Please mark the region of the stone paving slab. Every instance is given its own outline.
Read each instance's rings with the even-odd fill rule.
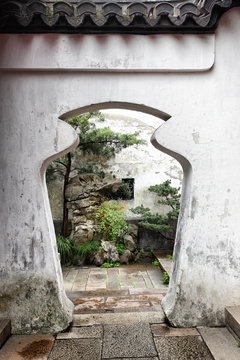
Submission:
[[[51,335],[12,335],[8,340],[0,351],[0,360],[47,360],[50,352],[52,348],[54,341],[54,337]]]
[[[72,299],[75,306],[75,313],[94,310],[103,310],[131,308],[136,308],[140,309],[148,307],[157,306],[161,305],[161,303],[163,296],[162,294],[149,294],[145,295],[137,295],[121,296],[115,297],[117,296],[107,297],[81,297],[77,299]]]
[[[168,325],[164,324],[155,324],[151,325],[151,330],[153,334],[154,337],[163,336],[198,336],[199,334],[199,332],[194,328],[177,328],[169,327]]]
[[[240,360],[240,348],[238,347],[238,343],[235,339],[230,333],[227,328],[197,328],[202,337],[212,354],[215,360]]]
[[[108,276],[107,281],[107,288],[110,289],[120,289],[119,273],[118,269],[114,268],[109,268],[107,272]]]
[[[152,282],[147,271],[147,268],[146,271],[142,272],[142,276],[144,280],[146,287],[146,288],[151,289],[155,288],[154,287]],[[159,274],[159,277],[161,277],[161,274]]]
[[[108,303],[104,303],[96,304],[96,302],[92,301],[87,301],[84,303],[75,306],[74,313],[83,312],[81,311],[98,310],[108,310],[113,309],[132,308],[136,308],[140,309],[141,308],[149,307],[152,305],[147,301],[127,301],[119,300],[117,301]]]
[[[73,302],[75,306],[74,312],[76,312],[80,310],[83,310],[104,309],[104,297],[94,297],[92,298],[81,298],[73,300]]]
[[[240,338],[240,305],[236,305],[234,306],[227,306],[225,310],[225,317],[227,326],[231,328],[234,333]]]
[[[162,310],[159,309],[159,311],[148,311],[120,313],[111,313],[81,314],[77,314],[73,316],[73,326],[90,326],[98,324],[132,324],[144,322],[147,323],[163,323],[165,319],[165,316]]]
[[[160,251],[154,251],[153,253],[154,255],[157,259],[163,272],[167,272],[169,276],[170,276],[172,264],[172,259],[168,259],[165,254]]]
[[[149,268],[147,271],[148,275],[151,280],[151,284],[152,283],[154,288],[161,288],[163,285],[162,278],[163,274],[159,268],[155,266],[153,268]]]
[[[121,289],[125,289],[134,288],[133,278],[132,277],[133,269],[125,268],[119,268],[119,277],[120,285]]]
[[[153,342],[149,325],[145,323],[137,323],[139,324],[123,325],[104,325],[103,350],[103,358],[107,359],[119,357],[153,357],[157,355],[155,347]]]
[[[106,299],[106,303],[114,303],[120,300],[121,301],[158,301],[162,302],[160,301],[163,299],[163,295],[161,294],[147,294],[143,295],[133,295],[122,297],[124,296],[118,297],[109,297]]]
[[[70,268],[64,279],[64,286],[66,291],[71,291],[73,287],[74,283],[77,278],[77,277],[79,274],[79,268]]]
[[[115,358],[112,360],[157,360],[160,358],[154,357],[155,358],[151,357],[144,357],[138,358],[140,357],[136,358],[129,358],[123,357],[125,358]],[[103,358],[101,359],[106,360],[107,360],[109,359]]]
[[[141,272],[137,272],[139,273],[134,273],[132,276],[134,288],[147,288],[146,283],[143,276]]]
[[[138,295],[147,294],[151,295],[152,294],[166,294],[168,290],[168,286],[164,285],[163,284],[161,288],[143,289],[129,289],[129,294],[134,295]]]
[[[74,292],[68,291],[66,292],[68,297],[72,300],[84,297],[88,297],[105,296],[120,296],[129,295],[129,291],[127,290],[115,290],[103,289],[99,289],[101,290],[82,291],[72,291]]]
[[[86,290],[103,289],[105,289],[107,286],[107,269],[99,268],[93,268],[89,273],[89,274],[86,285]],[[80,274],[81,276],[81,271]]]
[[[102,345],[100,339],[68,339],[66,340],[56,340],[48,360],[101,360],[101,349]]]
[[[78,274],[77,275],[73,284],[72,291],[76,291],[83,290],[83,292],[86,288],[86,284],[88,279],[89,273],[89,269],[80,269]]]
[[[56,340],[65,339],[84,338],[102,338],[103,332],[103,327],[100,325],[96,325],[98,326],[84,327],[72,327],[69,332],[67,332],[59,333],[56,338],[58,339]]]
[[[207,347],[200,336],[176,336],[178,337],[169,336],[167,337],[164,336],[160,337],[155,337],[154,340],[158,354],[160,360],[214,360],[210,353]],[[223,360],[229,360],[227,358]]]

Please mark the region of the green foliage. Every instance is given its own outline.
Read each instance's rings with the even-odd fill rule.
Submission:
[[[82,258],[88,257],[99,249],[99,242],[95,241],[93,241],[85,243],[79,245],[75,244],[73,240],[69,238],[58,235],[57,238],[57,242],[58,252],[60,253],[61,259],[61,263],[64,264],[68,264],[72,263],[77,256],[81,257]]]
[[[79,245],[75,245],[75,255],[77,255],[81,257],[81,258],[88,257],[94,253],[95,252],[99,250],[99,242],[97,241],[91,241]]]
[[[77,169],[78,174],[89,173],[93,173],[99,175],[103,180],[106,175],[106,172],[102,171],[104,170],[100,170],[96,167],[92,165],[89,165],[85,167],[79,167],[81,168]]]
[[[143,249],[141,249],[140,252],[140,258],[144,258],[145,257],[145,253]]]
[[[177,218],[179,214],[181,193],[180,195],[180,192],[179,194],[180,188],[176,188],[171,186],[171,180],[167,180],[161,184],[152,186],[149,187],[149,191],[154,192],[161,198],[158,202],[160,204],[167,205],[171,207],[173,211],[169,211],[167,215],[170,218]]]
[[[138,223],[145,228],[150,229],[161,232],[172,228],[170,221],[178,218],[180,205],[180,198],[181,196],[179,192],[180,188],[176,188],[171,186],[171,180],[167,180],[161,184],[152,186],[150,186],[148,190],[157,194],[161,198],[157,202],[162,205],[167,205],[171,207],[171,209],[165,216],[158,214],[152,214],[149,208],[146,208],[142,205],[130,210],[135,214],[138,214],[142,215],[142,221]]]
[[[128,230],[128,225],[126,221],[126,217],[123,213],[123,207],[118,203],[103,203],[98,209],[96,216],[98,220],[99,226],[99,233],[103,234],[104,240],[111,241],[116,241],[122,238],[124,234],[126,234]]]
[[[170,280],[169,276],[166,271],[165,273],[164,271],[162,279],[163,283],[163,284],[168,285]]]
[[[133,145],[142,144],[146,144],[145,140],[139,139],[139,132],[135,132],[134,134],[123,134],[112,131],[109,127],[101,128],[97,128],[96,121],[104,122],[106,117],[99,111],[94,111],[84,114],[78,115],[66,120],[67,123],[74,127],[78,134],[79,138],[79,143],[78,147],[82,150],[83,155],[88,154],[92,154],[105,157],[107,160],[123,149]],[[49,167],[47,171],[47,176],[48,180],[52,180],[54,172],[58,172],[63,175],[65,174],[65,169],[68,163],[67,156],[63,156],[63,157],[56,159]],[[78,169],[79,173],[88,172],[92,172],[97,173],[104,177],[104,172],[94,167],[91,164],[87,167],[81,167]]]
[[[159,262],[156,258],[152,263],[153,265],[158,267],[159,266]]]
[[[127,183],[122,182],[118,189],[118,190],[114,196],[114,198],[127,199],[131,199],[132,197],[132,193],[130,187],[131,186]]]
[[[72,240],[66,237],[64,237],[60,235],[58,235],[56,241],[57,239],[57,247],[61,257],[61,263],[64,264],[68,263],[73,259],[74,255],[74,244]]]
[[[112,157],[123,149],[136,144],[145,144],[146,141],[138,138],[140,132],[136,132],[133,134],[123,134],[112,131],[109,127],[97,128],[96,121],[105,122],[105,116],[99,111],[91,112],[75,116],[65,121],[69,124],[77,131],[79,138],[79,143],[78,147],[81,151],[83,155],[87,154],[91,154],[104,157],[106,160]],[[72,169],[72,164],[71,157],[75,155],[68,156],[68,153],[67,155],[56,160],[49,166],[45,177],[50,181],[54,179],[54,173],[57,172],[64,176],[63,196],[64,200],[63,223],[61,234],[66,236],[66,226],[68,219],[67,200],[65,194],[66,186],[73,170],[78,170],[81,174],[84,170],[84,167],[80,165],[80,169],[76,168]],[[101,176],[104,177],[105,173],[100,170],[95,168],[94,172],[99,171]],[[85,168],[89,172],[90,168]]]
[[[125,245],[122,243],[117,242],[115,245],[116,249],[117,248],[119,255],[122,255],[124,248],[125,250]]]
[[[106,262],[104,263],[99,267],[104,268],[108,268],[119,267],[120,265],[120,263],[119,262],[113,263],[108,263]]]
[[[167,253],[166,258],[171,259],[173,258],[173,256],[169,254],[168,255]]]
[[[143,144],[146,142],[144,140],[138,139],[139,133],[138,131],[133,134],[123,134],[112,131],[109,127],[97,128],[96,121],[104,121],[105,119],[103,113],[96,111],[76,116],[67,120],[68,123],[74,127],[77,131],[79,135],[79,146],[84,154],[89,153],[95,154],[101,156],[103,156],[108,159],[113,156],[118,152],[127,147],[136,144]]]

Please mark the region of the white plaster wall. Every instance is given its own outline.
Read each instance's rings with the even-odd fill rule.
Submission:
[[[240,167],[238,166],[240,150],[239,136],[240,86],[239,78],[240,72],[239,63],[240,49],[236,46],[240,33],[240,10],[236,7],[222,17],[216,36],[216,51],[213,41],[204,54],[211,64],[215,52],[215,64],[207,71],[195,64],[196,58],[190,51],[188,73],[178,57],[179,46],[172,46],[172,57],[178,60],[178,70],[171,68],[151,72],[148,64],[126,73],[115,69],[93,72],[91,65],[82,72],[81,57],[74,71],[59,71],[35,70],[27,71],[28,65],[31,70],[35,47],[31,50],[32,39],[37,42],[38,36],[29,36],[28,48],[24,47],[24,52],[29,54],[28,58],[23,56],[25,66],[18,71],[1,71],[1,134],[5,134],[2,143],[2,172],[1,213],[3,224],[1,235],[2,274],[11,273],[14,281],[18,267],[22,268],[22,273],[27,277],[29,270],[23,260],[23,253],[29,251],[28,239],[32,238],[32,233],[24,223],[29,223],[31,212],[35,215],[34,231],[39,226],[44,236],[44,252],[48,251],[51,246],[46,238],[50,224],[49,207],[39,174],[42,161],[57,151],[53,148],[57,117],[65,117],[95,108],[118,107],[115,102],[122,102],[122,107],[149,112],[168,118],[157,109],[173,116],[157,130],[153,138],[154,145],[179,159],[184,168],[185,176],[182,205],[174,257],[174,270],[171,277],[170,290],[164,300],[164,309],[169,320],[177,326],[214,325],[224,323],[224,306],[240,303],[239,283],[240,279],[240,245],[239,240],[240,228],[239,215],[240,211],[239,190]],[[2,68],[6,69],[6,59],[11,58],[10,70],[17,67],[18,61],[13,64],[14,48],[5,52]],[[57,44],[48,42],[45,46],[60,57]],[[151,58],[158,58],[162,48],[156,47]],[[194,48],[195,41],[199,44],[198,36],[191,36],[190,43]],[[34,268],[40,269],[40,260],[34,257]],[[23,174],[27,175],[28,186],[22,186]],[[172,44],[179,43],[179,38],[171,35]],[[214,38],[210,36],[201,37],[203,43]],[[129,41],[126,53],[131,54],[132,45]],[[125,38],[121,36],[119,46],[119,54]],[[5,48],[6,37],[1,35],[0,40]],[[51,250],[46,256],[51,260],[55,252]],[[32,199],[32,211],[29,211],[28,199]],[[54,276],[54,270],[50,264],[49,276]],[[48,274],[47,266],[42,268],[42,274]],[[71,51],[64,55],[71,58]],[[51,233],[51,244],[55,241]],[[19,244],[25,244],[24,250]],[[158,35],[162,38],[167,35]]]
[[[164,35],[160,36],[156,35],[143,36],[135,35],[120,35],[116,34],[112,36],[98,35],[62,35],[48,34],[35,36],[23,35],[3,35],[0,46],[2,54],[0,61],[1,68],[8,69],[20,69],[25,70],[29,69],[62,70],[103,71],[101,70],[128,72],[129,71],[184,71],[203,71],[211,68],[214,62],[214,36],[207,36],[201,35],[197,37],[193,35],[184,36],[180,35]],[[9,58],[8,54],[14,52],[13,56]]]
[[[146,207],[150,208],[153,213],[159,212],[163,214],[169,209],[158,204],[159,199],[157,195],[148,191],[149,186],[161,183],[171,178],[172,186],[180,187],[183,175],[181,166],[175,159],[162,152],[154,148],[150,141],[152,134],[164,121],[156,117],[143,113],[132,111],[115,109],[117,110],[107,110],[103,111],[106,117],[106,123],[102,123],[102,127],[106,125],[118,132],[123,133],[127,132],[132,133],[139,131],[139,138],[144,139],[147,144],[133,146],[123,150],[106,163],[107,169],[120,178],[134,178],[135,183],[134,188],[134,199],[125,202],[128,209],[138,206],[142,204]],[[128,215],[134,216],[129,210]]]

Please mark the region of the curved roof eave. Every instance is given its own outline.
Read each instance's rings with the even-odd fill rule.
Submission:
[[[0,33],[115,33],[138,34],[177,33],[209,33],[214,32],[217,26],[220,16],[229,9],[240,4],[240,0],[174,0],[164,1],[124,0],[111,1],[95,0],[96,1],[85,0],[2,0],[0,4]]]

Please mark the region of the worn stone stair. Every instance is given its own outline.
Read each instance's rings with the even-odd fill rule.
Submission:
[[[220,328],[206,328],[198,328],[198,330],[208,348],[212,355],[214,360],[240,360],[240,349],[238,346],[239,342],[233,337],[226,327]]]
[[[10,335],[11,333],[11,321],[9,320],[10,319],[0,318],[0,349],[4,343]]]
[[[227,307],[225,311],[226,317],[226,327],[220,328],[207,328],[203,327],[198,328],[198,331],[202,337],[210,352],[214,360],[240,360],[240,305],[238,306],[231,306]],[[171,268],[172,264],[172,260],[166,257],[167,252],[157,251],[152,252],[156,258],[159,262],[160,268],[170,276]]]
[[[230,306],[226,307],[225,311],[226,323],[227,326],[234,335],[238,338],[236,339],[240,339],[240,305],[236,306]]]
[[[153,251],[154,256],[155,256],[159,263],[160,267],[161,268],[163,272],[165,272],[170,276],[171,269],[172,263],[172,259],[169,259],[165,256],[170,255],[172,255],[172,252],[170,251]]]

